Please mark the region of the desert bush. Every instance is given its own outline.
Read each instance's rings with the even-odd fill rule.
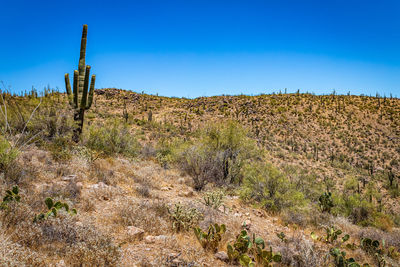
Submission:
[[[173,163],[175,158],[176,161],[176,159],[177,149],[182,145],[182,141],[178,139],[168,138],[163,137],[158,140],[155,150],[156,156],[157,161],[161,164],[160,165],[166,169],[170,167],[168,166]]]
[[[392,218],[388,215],[382,212],[379,212],[374,204],[366,199],[366,197],[356,193],[350,194],[344,193],[340,195],[336,194],[334,196],[334,203],[337,203],[333,209],[333,213],[337,215],[341,215],[348,218],[355,224],[363,226],[373,226],[383,230],[390,230],[394,224]]]
[[[118,182],[118,180],[115,175],[115,173],[110,165],[107,161],[101,159],[94,162],[90,170],[90,176],[97,182],[102,182],[107,185],[116,186]]]
[[[169,207],[167,208],[170,220],[172,224],[172,229],[177,232],[184,231],[186,231],[192,228],[196,225],[197,225],[200,220],[203,216],[196,208],[192,208],[181,204],[180,203],[176,203],[173,207]]]
[[[146,143],[142,148],[140,152],[141,155],[146,159],[150,158],[158,156],[157,155],[157,151],[151,143]]]
[[[12,146],[11,145],[3,136],[0,136],[0,171],[3,172],[7,171],[12,164],[16,159],[19,153],[18,149]]]
[[[1,224],[0,225],[0,266],[16,267],[27,266],[46,266],[46,262],[44,257],[28,248],[24,247],[16,242],[13,242],[11,236],[6,233],[5,232]]]
[[[254,140],[248,137],[246,131],[237,123],[232,121],[224,124],[215,124],[201,131],[198,139],[194,142],[186,142],[178,149],[174,156],[175,162],[177,162],[179,167],[194,179],[194,186],[196,190],[200,190],[209,182],[213,182],[219,185],[236,184],[241,184],[243,179],[241,170],[246,163],[251,159],[256,159],[262,154],[256,147]]]
[[[334,205],[332,197],[332,193],[330,192],[325,192],[319,197],[318,202],[319,200],[319,205],[321,212],[325,212],[330,213],[332,208],[334,207]]]
[[[70,160],[72,158],[72,154],[71,149],[73,148],[73,144],[69,136],[56,136],[52,139],[53,140],[48,142],[45,146],[47,149],[51,154],[53,159],[58,162],[62,162]]]
[[[195,190],[202,190],[207,183],[214,179],[220,180],[223,176],[223,165],[222,158],[214,155],[213,153],[204,149],[204,147],[194,146],[190,146],[180,153],[178,162],[180,169],[184,171],[186,174],[190,175],[193,180],[193,186]]]
[[[317,202],[323,190],[323,185],[318,182],[318,176],[314,172],[304,169],[297,165],[292,165],[284,163],[282,167],[282,171],[288,178],[291,183],[295,185],[296,190],[302,192],[306,198],[313,202]]]
[[[327,251],[323,250],[315,245],[312,241],[308,240],[302,235],[293,235],[295,236],[288,237],[286,242],[280,242],[280,245],[276,245],[276,250],[280,252],[282,256],[282,263],[288,266],[302,266],[307,267],[324,266],[328,266],[329,254]]]
[[[273,212],[278,212],[283,209],[290,208],[294,209],[305,205],[306,201],[302,193],[296,190],[293,185],[289,183],[288,179],[276,168],[270,164],[254,163],[246,166],[243,170],[243,175],[244,179],[240,194],[241,198],[245,201],[250,202],[255,201],[265,208]]]
[[[44,199],[47,197],[66,199],[68,199],[75,203],[80,199],[81,195],[81,188],[74,179],[71,179],[70,181],[65,184],[55,183],[48,186],[43,187],[43,188],[39,194],[40,198]]]
[[[281,215],[281,218],[284,223],[285,224],[289,225],[290,224],[294,224],[301,227],[305,227],[313,223],[312,216],[315,212],[313,209],[310,213],[309,209],[298,209],[294,210],[292,209],[287,209],[286,211],[285,209]],[[319,218],[319,213],[317,214],[318,218]]]
[[[3,226],[2,228],[13,233],[11,240],[17,243],[26,249],[36,251],[47,258],[55,256],[62,257],[69,266],[115,266],[119,260],[119,248],[113,244],[112,239],[106,235],[100,233],[94,226],[90,225],[78,224],[75,216],[69,216],[64,213],[60,213],[55,217],[50,217],[37,223],[32,222],[35,214],[31,207],[24,203],[10,202],[7,209],[0,212],[0,220]]]
[[[152,197],[151,196],[151,194],[149,186],[145,185],[138,185],[135,189],[136,193],[143,197],[148,198]]]
[[[17,159],[11,162],[7,167],[4,172],[4,181],[10,185],[12,184],[16,184],[18,185],[26,181],[29,176],[29,172],[26,168],[27,166],[23,164],[23,161],[18,158]]]
[[[165,234],[170,228],[168,217],[168,213],[167,206],[163,201],[159,200],[143,200],[138,203],[132,200],[127,200],[122,203],[117,208],[115,222],[124,226],[133,226],[138,227],[144,230],[148,233],[155,235]]]
[[[65,262],[71,266],[118,266],[120,259],[120,247],[114,244],[111,237],[100,233],[94,226],[88,225],[83,225],[81,226],[75,226],[75,233],[77,237],[73,242],[68,244],[65,255]]]
[[[84,135],[83,139],[86,146],[91,149],[102,152],[106,155],[122,154],[126,156],[136,156],[140,150],[139,144],[134,136],[130,133],[127,125],[122,124],[117,121],[109,122],[104,125],[91,125]]]

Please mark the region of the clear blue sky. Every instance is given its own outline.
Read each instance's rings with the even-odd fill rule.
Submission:
[[[400,0],[369,1],[333,0],[298,1],[290,0],[259,1],[255,0],[229,1],[208,0],[156,1],[83,1],[42,1],[0,0],[0,79],[18,92],[34,86],[41,90],[47,84],[64,90],[64,72],[71,73],[77,68],[82,24],[88,24],[87,64],[92,65],[92,72],[98,75],[96,88],[114,87],[162,95],[192,97],[225,94],[249,94],[268,93],[286,88],[291,92],[298,90],[320,93],[330,93],[334,88],[338,93],[371,94],[375,93],[400,95]]]

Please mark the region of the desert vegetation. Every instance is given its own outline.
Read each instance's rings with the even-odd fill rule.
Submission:
[[[47,89],[42,92],[31,91],[23,95],[13,95],[2,91],[1,144],[0,148],[2,249],[1,266],[232,266],[398,266],[400,245],[399,216],[399,136],[399,100],[391,97],[343,96],[316,96],[309,94],[278,94],[254,96],[224,96],[193,99],[167,98],[114,89],[94,90],[92,108],[85,111],[84,126],[77,142],[74,112],[70,107],[68,95]]]
[[[89,87],[89,70],[84,61],[87,28],[84,27],[78,71],[74,72],[73,91],[66,74],[66,94],[47,88],[40,93],[33,89],[18,95],[11,95],[4,86],[1,94],[0,135],[0,266],[339,266],[400,266],[400,100],[389,96],[322,95],[303,93],[288,94],[279,92],[268,95],[199,97],[195,99],[171,98],[115,89],[94,89],[94,76]]]

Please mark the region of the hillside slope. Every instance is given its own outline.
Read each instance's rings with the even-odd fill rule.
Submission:
[[[11,134],[3,131],[0,149],[0,197],[6,196],[14,186],[18,186],[20,199],[10,198],[3,201],[0,211],[0,266],[239,266],[239,259],[227,259],[228,245],[239,248],[239,235],[244,229],[250,238],[262,237],[264,245],[254,243],[254,248],[265,246],[263,259],[258,258],[257,249],[247,249],[239,255],[255,261],[261,266],[340,266],[339,258],[349,261],[350,256],[360,264],[399,266],[400,254],[400,179],[400,100],[395,98],[356,96],[318,96],[307,94],[284,94],[249,96],[221,96],[190,99],[161,97],[114,89],[98,89],[93,106],[86,112],[86,123],[79,144],[71,141],[74,125],[65,94],[49,93],[43,97],[3,95],[7,105],[8,119],[0,121]],[[226,225],[226,231],[214,245],[199,243],[192,228],[199,226],[204,231],[216,223]],[[48,210],[48,198],[68,204],[69,212],[62,207],[57,213],[34,220],[37,215]],[[321,197],[332,192],[332,205],[321,205]],[[363,244],[366,238],[379,241],[376,248]],[[274,254],[276,262],[267,257],[270,247]],[[78,211],[75,216],[71,211],[73,207]]]

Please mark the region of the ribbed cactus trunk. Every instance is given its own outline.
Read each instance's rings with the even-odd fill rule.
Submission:
[[[71,91],[70,79],[68,73],[65,74],[65,78],[66,90],[68,97],[70,106],[74,109],[74,120],[76,123],[76,127],[74,131],[73,137],[73,141],[78,142],[81,134],[83,130],[84,118],[85,110],[88,110],[91,106],[93,101],[95,82],[95,75],[92,75],[92,78],[90,82],[90,88],[89,90],[90,71],[91,67],[89,65],[85,65],[86,48],[87,36],[87,25],[83,25],[80,54],[78,69],[74,71],[73,84],[73,91]]]

